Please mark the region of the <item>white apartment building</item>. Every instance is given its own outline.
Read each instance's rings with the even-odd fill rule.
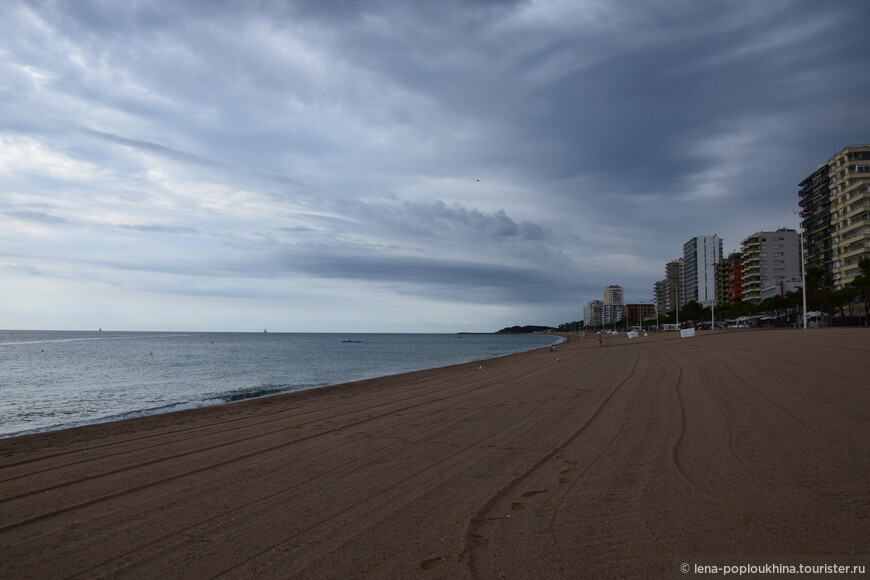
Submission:
[[[584,325],[593,327],[602,325],[603,321],[603,302],[598,300],[592,300],[584,307],[583,314]]]
[[[684,303],[694,300],[703,305],[710,305],[715,299],[716,278],[715,273],[715,266],[722,258],[722,239],[717,235],[695,237],[684,244],[683,266],[684,270]]]
[[[622,287],[617,285],[612,285],[605,288],[603,292],[603,296],[602,319],[604,324],[612,324],[621,320],[623,316],[624,298],[624,291]]]
[[[861,259],[870,257],[870,144],[847,146],[829,160],[830,194],[831,203],[830,208],[833,234],[832,241],[833,258],[832,271],[835,289],[845,288],[861,271],[857,264]]]
[[[624,306],[624,292],[622,287],[617,285],[612,285],[605,288],[603,292],[603,303],[606,305],[613,305]]]

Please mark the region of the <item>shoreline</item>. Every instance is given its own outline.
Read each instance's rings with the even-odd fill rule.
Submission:
[[[0,440],[0,549],[12,577],[90,576],[289,577],[551,578],[678,575],[672,559],[680,555],[867,555],[870,515],[867,493],[870,459],[870,393],[865,385],[870,334],[863,329],[829,329],[822,331],[706,331],[688,340],[671,333],[634,339],[607,337],[602,347],[591,337],[507,356],[190,410]]]
[[[268,397],[293,394],[299,392],[330,387],[351,382],[360,382],[413,372],[419,372],[469,363],[474,363],[534,350],[550,348],[551,344],[559,344],[559,340],[564,341],[564,335],[553,334],[554,343],[532,347],[527,350],[473,359],[469,361],[449,363],[434,367],[425,367],[412,371],[394,372],[348,381],[319,385],[287,385],[285,389],[261,389],[259,394],[227,399],[228,393],[207,398],[178,401],[157,407],[134,409],[120,413],[65,423],[7,433],[0,433],[0,440],[70,429],[76,429],[89,426],[128,420],[230,404]],[[203,332],[202,335],[215,334],[240,334],[238,333],[215,333]],[[320,333],[338,336],[344,336],[344,333]],[[94,334],[97,331],[68,331]],[[149,332],[135,331],[130,334],[139,335]],[[24,332],[44,332],[42,331],[20,331]],[[274,392],[262,393],[269,390]],[[88,340],[83,338],[78,340]]]

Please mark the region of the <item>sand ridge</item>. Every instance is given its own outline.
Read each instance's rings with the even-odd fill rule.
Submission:
[[[603,347],[593,338],[512,356],[239,403],[0,441],[0,552],[6,577],[53,577],[520,578],[670,577],[678,555],[811,554],[867,554],[870,534],[870,383],[868,377],[870,333],[862,329],[703,332],[691,340],[669,333],[635,339],[608,336]]]

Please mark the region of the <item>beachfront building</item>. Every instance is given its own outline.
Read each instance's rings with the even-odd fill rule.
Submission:
[[[832,271],[834,289],[844,288],[861,272],[858,263],[861,259],[870,257],[870,144],[847,146],[832,157],[828,162],[829,169],[830,205],[832,228]]]
[[[610,305],[604,304],[602,307],[602,322],[606,325],[614,324],[622,320],[623,316],[623,305]]]
[[[773,284],[762,289],[761,294],[761,301],[778,295],[783,296],[791,292],[797,292],[801,290],[801,280],[786,280],[784,281],[778,281]]]
[[[617,305],[622,306],[624,303],[624,291],[622,287],[617,285],[612,285],[605,288],[603,292],[604,297],[603,302],[606,305]]]
[[[833,249],[832,245],[833,231],[831,212],[829,165],[825,163],[800,183],[799,199],[801,223],[804,239],[804,268],[819,267],[823,269],[828,279],[833,279]]]
[[[663,314],[667,312],[667,280],[661,280],[653,283],[653,290],[654,304],[659,313]]]
[[[683,249],[684,286],[685,290],[684,303],[693,300],[702,305],[711,305],[715,299],[715,265],[722,257],[722,239],[717,235],[695,237],[684,244]]]
[[[744,239],[741,246],[743,257],[743,284],[744,300],[757,304],[762,301],[762,290],[788,280],[799,280],[801,276],[800,265],[799,239],[796,230],[781,228],[775,231],[757,232]]]
[[[737,303],[743,300],[744,291],[743,286],[743,270],[742,253],[734,251],[730,253],[727,257],[719,261],[716,266],[716,294],[717,306],[725,306]]]
[[[665,304],[663,312],[667,312],[679,309],[685,304],[684,258],[678,258],[667,263],[665,270],[666,274],[665,281]]]
[[[641,304],[625,304],[623,311],[623,317],[628,325],[635,326],[643,326],[643,320],[655,319],[656,315],[655,306],[654,304],[639,303]]]
[[[603,302],[598,300],[592,300],[584,306],[583,317],[585,326],[593,327],[602,326],[603,320]]]
[[[612,285],[605,288],[603,292],[603,298],[602,317],[604,325],[613,324],[622,320],[623,315],[624,297],[624,291],[622,287],[617,285]]]

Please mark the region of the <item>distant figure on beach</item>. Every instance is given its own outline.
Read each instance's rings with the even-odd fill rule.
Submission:
[[[599,344],[599,346],[603,346],[604,341],[603,336],[599,334],[598,338]]]

